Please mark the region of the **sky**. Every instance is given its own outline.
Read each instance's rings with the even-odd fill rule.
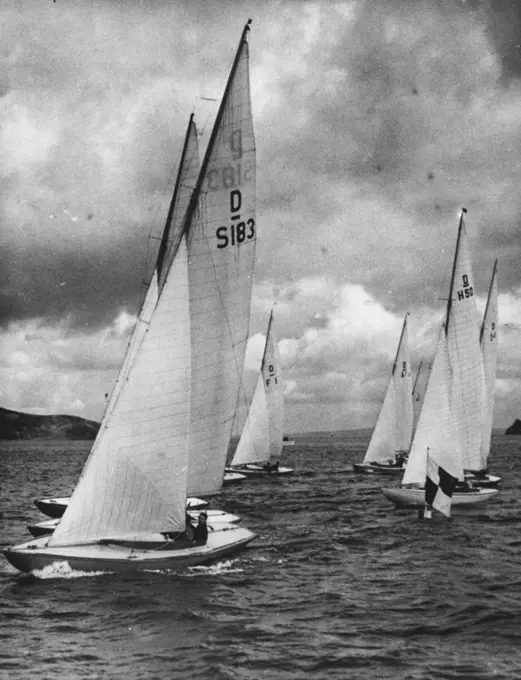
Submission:
[[[285,384],[285,428],[288,433],[373,427],[383,400],[405,313],[409,313],[413,368],[431,360],[448,290],[460,208],[464,205],[479,306],[482,314],[494,260],[499,258],[499,347],[494,427],[504,428],[521,415],[521,196],[521,6],[514,0],[355,0],[341,3],[139,0],[3,0],[0,15],[0,406],[33,413],[70,413],[99,421],[126,349],[167,214],[188,117],[194,111],[204,149],[244,23],[251,17],[250,70],[257,153],[257,256],[245,382],[251,391],[259,368],[269,313],[273,305]]]

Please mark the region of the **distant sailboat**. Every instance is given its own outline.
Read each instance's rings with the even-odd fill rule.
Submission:
[[[247,476],[284,475],[293,472],[292,468],[280,467],[280,461],[283,445],[284,401],[280,360],[274,326],[273,310],[270,315],[263,358],[254,394],[243,430],[230,466],[226,468],[227,472],[237,471]]]
[[[404,469],[403,463],[408,452],[411,441],[413,429],[413,408],[410,363],[410,352],[408,343],[407,320],[406,314],[402,328],[396,356],[392,369],[382,407],[364,459],[361,464],[352,464],[355,472],[390,474],[400,474]]]
[[[227,531],[210,532],[205,543],[193,543],[185,537],[187,489],[197,486],[210,493],[221,490],[225,461],[237,401],[248,331],[256,236],[255,211],[255,152],[248,72],[248,23],[243,32],[197,182],[180,229],[173,244],[171,260],[158,284],[158,299],[104,428],[100,431],[67,508],[53,534],[2,551],[15,568],[28,572],[64,560],[74,569],[122,571],[177,568],[211,561],[242,549],[255,537],[251,531],[230,525]],[[196,442],[204,447],[204,452],[192,457]]]
[[[458,472],[457,478],[463,483],[463,469],[467,466],[471,468],[479,458],[481,433],[479,425],[483,411],[484,381],[483,365],[475,316],[474,288],[466,232],[463,217],[465,210],[461,214],[448,303],[446,323],[441,332],[422,407],[402,482],[401,488],[382,488],[384,495],[397,504],[423,507],[425,503],[425,487],[427,476],[427,455],[428,449],[435,458],[450,459]],[[455,487],[452,496],[452,505],[473,504],[486,501],[498,492],[494,489],[470,488],[464,484]]]
[[[501,480],[500,476],[490,475],[487,471],[490,448],[494,407],[497,358],[498,305],[497,259],[494,264],[480,336],[480,345],[482,352],[485,376],[486,394],[486,409],[485,416],[481,422],[481,450],[480,470],[466,473],[466,479],[475,486],[494,487],[498,485]]]

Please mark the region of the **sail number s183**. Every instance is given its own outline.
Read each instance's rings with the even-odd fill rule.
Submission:
[[[235,189],[230,192],[230,224],[227,226],[221,226],[216,229],[217,248],[222,249],[231,246],[239,245],[246,241],[253,240],[256,234],[255,227],[255,220],[251,218],[244,220],[241,219],[242,194],[239,189]]]

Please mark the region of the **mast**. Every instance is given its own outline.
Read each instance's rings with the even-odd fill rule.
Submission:
[[[423,365],[423,361],[421,361],[419,365],[414,383],[412,393],[413,397],[414,396],[419,378],[422,366]]]
[[[168,213],[156,261],[156,266],[158,282],[161,282],[165,258],[168,247],[169,236],[171,236],[170,231],[173,216],[175,208],[178,202],[178,198],[181,182],[181,172],[178,170],[175,186]],[[190,138],[190,133],[194,118],[194,112],[190,116],[182,151],[179,167],[180,171],[183,168]]]
[[[405,315],[404,321],[402,327],[401,333],[393,366],[392,370],[391,375],[393,375],[395,371],[400,350],[407,323],[407,318],[409,314],[408,311]]]
[[[484,333],[486,321],[489,309],[490,302],[492,290],[497,270],[498,261],[497,257],[494,263],[492,275],[488,293],[486,305],[480,332],[480,344],[482,341]]]
[[[265,365],[267,349],[268,349],[268,338],[270,337],[270,333],[273,321],[273,308],[270,313],[270,314],[266,335],[266,340],[261,365],[261,371],[264,369]]]
[[[452,307],[452,298],[456,266],[458,258],[461,236],[462,231],[464,222],[463,221],[463,215],[467,213],[467,209],[462,206],[460,217],[456,247],[453,264],[447,308],[447,312],[445,326],[445,333],[448,333],[449,320],[450,314]]]
[[[196,185],[191,197],[180,232],[180,236],[187,234],[192,221],[192,217],[196,209],[201,191],[217,136],[224,113],[229,93],[242,52],[244,45],[248,43],[246,39],[249,32],[252,20],[249,18],[243,30],[222,98],[207,147]]]

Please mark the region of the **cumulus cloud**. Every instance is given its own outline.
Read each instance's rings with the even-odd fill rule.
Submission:
[[[191,2],[101,0],[97,3],[14,0],[3,3],[0,18],[5,39],[0,50],[0,225],[2,252],[0,272],[0,327],[5,348],[2,371],[11,392],[2,398],[25,408],[71,408],[99,416],[124,345],[151,270],[168,207],[186,123],[193,108],[205,144],[242,26],[250,15],[254,19],[250,39],[252,97],[258,156],[258,258],[244,391],[252,392],[270,308],[274,307],[286,382],[288,429],[369,426],[374,422],[405,312],[411,313],[410,330],[416,363],[429,359],[447,291],[460,205],[468,207],[468,229],[477,290],[484,301],[494,257],[500,257],[501,323],[497,422],[502,426],[519,413],[516,343],[521,281],[519,223],[521,68],[517,36],[521,13],[514,0],[497,8],[490,1],[357,0],[341,3],[265,3],[222,1],[208,7]]]

